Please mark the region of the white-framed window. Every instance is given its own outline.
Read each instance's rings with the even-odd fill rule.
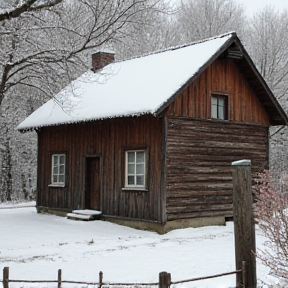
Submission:
[[[125,151],[125,188],[132,188],[145,189],[146,187],[146,158],[147,154],[146,150],[127,150],[129,151]]]
[[[222,95],[212,94],[211,99],[211,118],[217,119],[228,120],[228,96],[226,95]]]
[[[53,154],[52,157],[52,164],[51,183],[53,185],[64,185],[65,183],[65,171],[66,159],[66,155],[64,154]]]

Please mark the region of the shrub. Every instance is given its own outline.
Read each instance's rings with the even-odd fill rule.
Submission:
[[[263,172],[258,174],[254,182],[252,189],[255,198],[254,209],[256,219],[266,238],[264,249],[257,251],[257,256],[264,264],[270,268],[274,276],[286,279],[288,280],[288,216],[287,193],[279,193],[272,181],[272,177],[269,171],[265,170]]]

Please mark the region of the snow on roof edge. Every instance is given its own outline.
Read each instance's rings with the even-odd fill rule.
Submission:
[[[78,119],[74,121],[73,120],[62,122],[46,124],[47,125],[43,124],[29,127],[22,128],[18,126],[20,126],[22,122],[15,128],[21,132],[26,132],[41,128],[48,127],[64,125],[77,124],[91,122],[104,120],[108,120],[118,118],[134,117],[138,117],[146,115],[151,115],[157,118],[156,111],[152,112],[153,111],[146,111],[144,112],[135,113],[127,114],[123,114],[119,115],[95,118],[93,118],[82,120],[83,119],[80,120]]]

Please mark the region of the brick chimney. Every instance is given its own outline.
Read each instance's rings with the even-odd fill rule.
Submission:
[[[96,72],[99,68],[100,69],[113,62],[115,58],[115,53],[111,51],[100,51],[93,54],[92,55],[92,71]]]

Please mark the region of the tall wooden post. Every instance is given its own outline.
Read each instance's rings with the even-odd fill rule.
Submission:
[[[103,273],[101,270],[99,273],[99,288],[101,288],[103,284]]]
[[[3,288],[9,288],[9,267],[4,267],[3,272]]]
[[[159,275],[159,288],[169,288],[171,284],[171,274],[166,272],[160,272]]]
[[[252,193],[251,160],[239,160],[241,161],[232,162],[233,180],[233,212],[234,226],[235,248],[235,253],[236,269],[242,270],[242,261],[245,261],[246,265],[246,283],[243,283],[242,275],[236,273],[236,287],[256,288],[257,281],[256,274],[255,243],[255,228],[252,207],[253,202]]]
[[[62,282],[62,270],[60,269],[58,269],[58,283],[57,287],[60,288],[61,288]]]

